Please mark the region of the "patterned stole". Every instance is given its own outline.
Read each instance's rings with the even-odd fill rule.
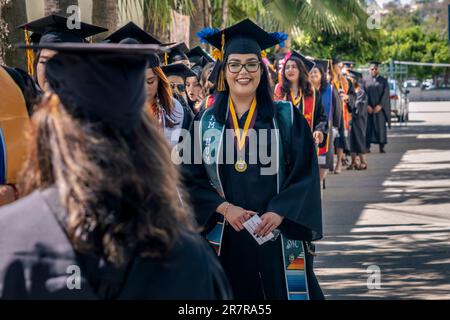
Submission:
[[[219,171],[219,165],[222,152],[223,137],[225,126],[217,122],[214,116],[214,109],[210,108],[205,111],[200,120],[199,131],[200,145],[202,149],[203,161],[206,172],[214,189],[225,199]],[[288,300],[309,300],[308,284],[305,263],[305,254],[304,243],[299,240],[291,240],[282,235],[281,240],[282,251],[287,294]],[[292,107],[291,103],[280,101],[275,103],[277,117],[273,121],[277,140],[278,159],[277,190],[279,192],[285,176],[285,157],[284,148],[290,146],[290,137],[293,118]],[[225,225],[223,216],[220,216],[219,220],[206,237],[218,256],[220,256],[221,247]]]
[[[318,156],[321,157],[325,156],[325,158],[329,150],[330,144],[330,139],[332,127],[333,111],[332,105],[333,103],[333,88],[331,85],[327,85],[327,89],[322,95],[322,101],[326,111],[328,118],[329,132],[327,136],[327,140],[325,145],[323,147],[319,148]],[[320,162],[323,162],[323,159],[319,158],[319,162],[320,164],[325,164]]]
[[[292,102],[293,106],[299,108],[302,113],[307,121],[312,131],[314,131],[314,121],[315,105],[315,101],[316,97],[315,94],[315,90],[313,90],[313,95],[307,97],[301,96],[298,102],[293,99],[292,94],[291,97],[287,100]],[[300,108],[301,105],[301,110]]]

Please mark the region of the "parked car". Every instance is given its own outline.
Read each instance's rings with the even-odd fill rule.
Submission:
[[[411,79],[410,80],[406,80],[403,84],[403,88],[420,88],[421,83],[420,82],[419,80]]]
[[[408,95],[411,91],[401,88],[401,87],[396,80],[389,79],[390,92],[391,112],[391,116],[397,119],[398,123],[407,122],[409,119],[409,100]]]

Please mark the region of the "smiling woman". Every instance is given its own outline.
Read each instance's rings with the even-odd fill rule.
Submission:
[[[321,238],[322,234],[319,180],[316,154],[313,140],[307,123],[298,111],[288,102],[273,102],[267,69],[262,63],[261,51],[281,42],[278,38],[268,33],[247,19],[227,29],[208,36],[204,39],[217,48],[222,49],[217,89],[214,104],[199,116],[191,131],[191,136],[201,136],[191,144],[191,155],[203,154],[205,161],[199,164],[185,164],[186,176],[197,220],[205,229],[206,238],[216,251],[225,270],[237,299],[319,299],[323,297],[312,269],[311,251],[306,252],[303,240],[309,241]],[[255,236],[262,237],[281,230],[282,236],[260,245],[243,226],[254,215],[260,215],[261,221],[255,231]],[[269,155],[269,164],[257,156],[265,153]],[[266,170],[273,164],[275,169],[270,172]],[[253,136],[260,143],[255,146]]]

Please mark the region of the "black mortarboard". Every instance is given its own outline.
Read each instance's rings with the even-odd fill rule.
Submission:
[[[203,58],[207,62],[203,64],[205,65],[209,62],[214,62],[214,60],[204,49],[199,46],[196,46],[196,47],[190,50],[187,54],[188,57],[190,62],[196,64],[198,64],[201,59]]]
[[[147,58],[148,64],[148,68],[155,68],[160,66],[160,60],[157,54],[155,53],[151,53]]]
[[[54,44],[40,44],[37,48],[54,50],[59,53],[46,63],[46,78],[52,91],[56,93],[65,107],[72,116],[94,122],[104,122],[117,129],[126,132],[130,130],[138,124],[147,96],[145,84],[145,76],[148,55],[155,51],[160,46],[152,45],[131,45],[109,44],[52,43]]]
[[[293,51],[291,57],[295,57],[301,60],[305,66],[308,72],[310,72],[315,65],[314,61],[310,60],[300,53],[296,51]]]
[[[332,64],[335,65],[341,62],[342,60],[340,56],[336,55],[332,57]]]
[[[218,49],[222,51],[223,57],[225,61],[229,54],[236,53],[245,54],[252,53],[260,55],[262,50],[267,49],[283,42],[287,39],[287,35],[283,33],[268,33],[249,19],[246,19],[238,23],[221,31],[206,29],[203,30],[197,34],[203,42],[209,43]]]
[[[378,61],[369,61],[370,66],[371,65],[375,65],[373,66],[379,67],[380,64],[382,64]]]
[[[162,66],[163,71],[167,77],[172,76],[179,76],[183,78],[189,77],[196,76],[196,75],[193,71],[183,64],[171,64]]]
[[[363,79],[363,75],[361,73],[351,70],[349,70],[348,75],[350,77],[356,80],[357,81],[359,81]]]
[[[124,26],[120,28],[105,39],[104,40],[105,42],[114,43],[120,43],[126,39],[131,38],[136,40],[142,44],[154,44],[163,45],[160,41],[142,29],[133,22],[129,22]]]
[[[168,64],[171,64],[178,61],[185,60],[189,60],[187,53],[189,52],[189,48],[187,46],[184,42],[181,42],[170,47],[169,50],[170,48],[168,55]]]
[[[319,59],[314,59],[314,64],[315,62],[316,67],[321,68],[321,70],[325,73],[327,73],[330,67],[330,62],[329,60]]]
[[[344,66],[352,68],[354,66],[354,62],[350,61],[343,61],[343,64]]]
[[[198,80],[199,78],[200,80],[203,70],[204,66],[208,63],[204,58],[201,58],[198,64],[195,64],[192,68],[191,66],[191,71],[195,73]]]
[[[51,15],[20,25],[18,28],[33,32],[31,39],[35,44],[38,40],[41,43],[54,43],[69,42],[80,43],[85,42],[85,38],[104,32],[108,31],[108,29],[93,25],[81,22],[79,29],[69,29],[68,24],[68,19],[64,17],[56,15]]]

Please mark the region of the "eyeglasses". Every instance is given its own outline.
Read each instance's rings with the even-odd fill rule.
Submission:
[[[176,89],[181,92],[185,92],[186,88],[184,84],[179,84],[171,83],[170,85],[172,90],[175,90]]]
[[[243,68],[245,68],[247,72],[252,73],[254,73],[258,71],[260,67],[261,62],[259,61],[251,61],[253,62],[248,62],[244,64],[242,64],[238,62],[231,62],[227,64],[228,68],[228,70],[232,73],[236,73],[234,74],[240,73]]]

